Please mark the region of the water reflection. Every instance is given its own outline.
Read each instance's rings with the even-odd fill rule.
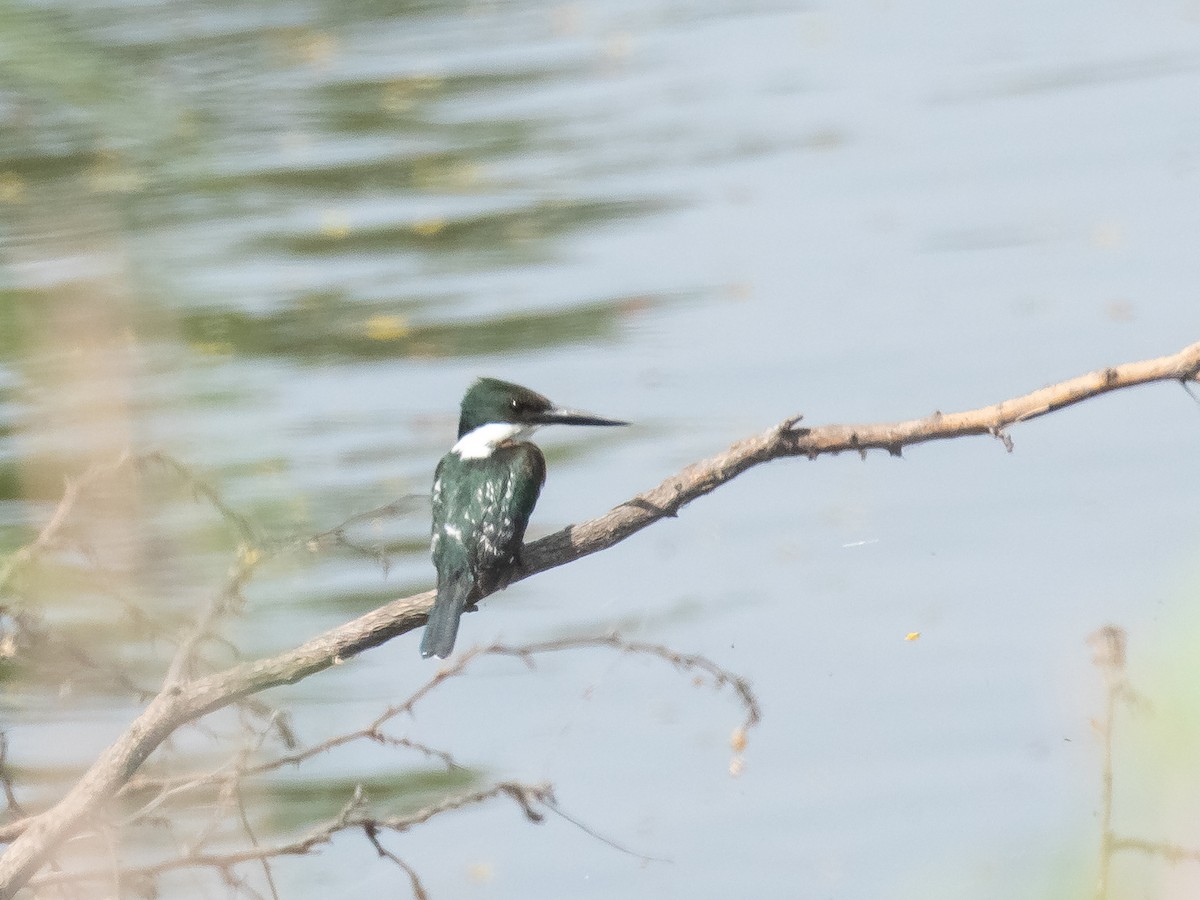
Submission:
[[[1195,318],[1194,136],[1181,112],[1196,93],[1193,36],[1181,13],[1066,4],[1037,11],[1001,5],[955,17],[933,8],[680,4],[86,3],[0,3],[0,568],[0,703],[21,805],[45,804],[130,718],[198,617],[221,613],[201,655],[213,667],[281,648],[433,580],[427,553],[429,477],[453,435],[458,397],[475,374],[501,375],[643,424],[637,433],[594,443],[551,437],[549,481],[534,524],[542,532],[604,510],[678,467],[799,410],[815,421],[899,417],[973,405],[1099,365],[1174,349]],[[976,863],[1011,845],[1061,856],[1063,834],[1085,829],[1096,794],[1083,704],[1055,683],[1098,618],[1172,617],[1146,580],[1175,570],[1194,520],[1190,420],[1142,398],[1043,420],[1010,457],[931,447],[900,461],[823,460],[757,473],[618,551],[522,584],[482,612],[473,632],[509,638],[615,627],[717,656],[761,687],[767,725],[740,781],[728,779],[728,725],[668,687],[654,693],[635,661],[556,660],[536,670],[491,665],[425,710],[411,733],[461,753],[463,772],[404,747],[380,756],[358,746],[249,788],[263,835],[334,807],[358,781],[399,809],[434,792],[516,772],[552,778],[581,818],[678,860],[662,870],[548,827],[529,840],[489,821],[484,842],[404,837],[444,896],[464,894],[466,862],[504,861],[496,895],[641,896],[766,893],[796,881],[844,897],[893,895],[905,875],[922,897],[948,879],[956,896],[1011,896],[1042,875],[1026,853],[998,885]],[[282,754],[369,721],[426,676],[403,639],[186,733],[146,774],[230,762],[247,727],[263,753]],[[361,860],[338,846],[295,879],[295,896],[314,892],[313,871],[356,875]],[[81,490],[61,526],[27,558],[10,556],[51,522],[70,479]],[[359,893],[396,889],[386,872]]]
[[[5,769],[31,810],[61,793],[103,740],[153,690],[191,623],[216,611],[214,633],[202,641],[198,671],[281,646],[428,583],[426,502],[403,502],[324,537],[304,539],[354,512],[426,487],[427,431],[444,425],[398,416],[387,392],[363,395],[357,366],[518,355],[619,342],[626,319],[661,302],[655,295],[602,296],[580,284],[520,306],[495,285],[496,307],[478,310],[461,279],[560,263],[580,234],[668,209],[674,200],[553,179],[511,163],[586,151],[562,136],[557,104],[505,111],[506,100],[589,76],[583,63],[562,58],[539,65],[479,67],[466,58],[414,75],[401,48],[421,38],[435,5],[340,5],[336,29],[285,4],[98,5],[36,8],[0,3],[0,252],[5,263],[0,311],[0,547],[35,549],[10,561],[3,575],[0,670],[28,749],[74,734],[47,758],[25,751]],[[251,797],[257,828],[286,831],[335,812],[358,783],[378,802],[403,810],[479,780],[475,773],[389,757],[349,774],[314,769],[302,778],[264,779]],[[279,391],[316,368],[327,395],[353,397],[363,412],[326,426],[317,418],[274,429]],[[197,737],[188,765],[218,764],[239,727],[221,716]],[[394,45],[366,53],[339,38],[358,22],[393,34]],[[61,524],[33,545],[67,485]],[[257,728],[277,713],[248,704],[239,712]],[[304,461],[327,452],[340,462],[327,476]],[[175,457],[140,456],[147,443],[175,451]],[[555,451],[560,462],[581,451],[568,444]],[[181,759],[168,752],[151,776]],[[203,830],[204,816],[175,812]],[[414,485],[395,483],[410,468]]]
[[[194,312],[183,315],[180,330],[193,348],[207,353],[288,358],[296,362],[368,360],[411,357],[423,358],[507,354],[574,344],[616,339],[624,319],[633,312],[643,311],[651,300],[639,297],[622,298],[554,310],[505,314],[456,322],[420,323],[395,312],[396,304],[351,303],[341,298],[321,297],[302,302],[293,308],[259,316],[235,310]],[[421,303],[412,302],[413,315],[427,314]]]

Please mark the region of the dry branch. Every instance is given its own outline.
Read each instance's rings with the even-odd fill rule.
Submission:
[[[971,435],[992,435],[1008,443],[1006,428],[1110,391],[1157,381],[1195,382],[1200,371],[1200,342],[1169,356],[1107,368],[979,409],[888,424],[842,425],[798,428],[796,416],[757,436],[736,443],[720,454],[691,466],[594,520],[566,528],[527,547],[523,578],[610,547],[662,518],[675,516],[686,504],[709,493],[751,467],[779,458],[882,449],[897,455],[905,446]],[[0,900],[10,898],[42,867],[56,848],[131,779],[144,760],[177,728],[241,698],[275,686],[292,683],[422,625],[433,600],[432,590],[393,602],[323,634],[290,651],[191,681],[173,682],[157,695],[129,728],[93,765],[57,805],[31,819],[0,860]]]
[[[1118,854],[1128,851],[1147,857],[1158,858],[1173,865],[1185,862],[1200,862],[1200,848],[1183,846],[1172,842],[1119,835],[1114,826],[1114,796],[1115,792],[1114,753],[1119,708],[1125,706],[1133,710],[1150,704],[1132,687],[1127,668],[1127,635],[1122,628],[1108,624],[1090,636],[1088,642],[1093,650],[1093,662],[1102,673],[1106,684],[1106,701],[1103,717],[1093,721],[1093,726],[1101,741],[1102,752],[1099,869],[1096,881],[1095,900],[1109,900],[1111,893],[1112,871]]]
[[[225,853],[192,853],[151,865],[125,868],[120,872],[122,881],[146,882],[170,872],[186,869],[211,869],[231,878],[236,867],[246,863],[262,862],[288,856],[303,856],[328,843],[340,832],[363,830],[377,850],[399,864],[415,881],[415,873],[395,856],[383,850],[376,837],[380,831],[403,833],[440,815],[503,797],[514,801],[529,822],[540,823],[544,817],[537,807],[554,808],[554,794],[546,784],[530,785],[506,780],[481,790],[449,796],[404,816],[376,817],[363,812],[364,798],[357,792],[335,817],[310,829],[306,834],[291,841],[267,845],[255,845],[248,849]],[[30,886],[36,888],[112,879],[112,869],[103,868],[84,872],[45,875],[32,880]]]

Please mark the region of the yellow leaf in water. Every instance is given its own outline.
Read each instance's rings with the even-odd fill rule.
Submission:
[[[479,884],[484,884],[492,881],[494,877],[494,870],[491,864],[484,862],[478,862],[468,866],[468,874],[471,880]]]
[[[207,356],[226,356],[232,354],[233,350],[233,346],[230,342],[220,341],[208,341],[206,342],[192,342],[190,346],[197,353]]]
[[[338,239],[345,239],[350,234],[350,224],[348,216],[344,212],[334,211],[327,211],[322,214],[320,228],[321,234],[326,237]]]
[[[417,222],[411,225],[411,231],[416,234],[423,237],[431,237],[437,235],[445,229],[447,222],[443,219],[433,219]]]
[[[905,641],[917,641],[921,636],[921,632],[909,632],[905,637]]]
[[[369,339],[379,341],[393,341],[407,336],[411,330],[407,323],[402,317],[391,315],[374,315],[366,322],[366,333]]]
[[[0,202],[8,204],[14,204],[22,202],[25,198],[26,180],[14,172],[7,172],[0,175]]]

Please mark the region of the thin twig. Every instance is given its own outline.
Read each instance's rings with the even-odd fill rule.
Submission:
[[[126,878],[156,879],[165,873],[185,869],[210,869],[226,875],[231,873],[240,865],[289,856],[302,856],[329,842],[336,833],[352,830],[386,830],[403,833],[440,815],[505,796],[517,804],[529,822],[540,823],[544,816],[536,809],[554,798],[548,784],[531,785],[515,782],[500,782],[487,789],[451,796],[406,815],[381,818],[362,814],[363,797],[359,789],[337,815],[330,820],[312,828],[304,835],[291,841],[272,844],[260,844],[248,849],[227,853],[194,853],[148,865],[127,868],[123,873]],[[85,871],[41,876],[30,881],[28,886],[36,888],[111,878],[109,869],[94,869]]]
[[[1101,779],[1101,829],[1100,870],[1097,877],[1096,900],[1108,900],[1111,865],[1115,850],[1116,838],[1112,830],[1114,777],[1113,770],[1113,753],[1116,711],[1119,702],[1126,690],[1126,677],[1125,670],[1127,637],[1122,629],[1109,624],[1088,637],[1093,650],[1093,662],[1104,674],[1106,685],[1105,717],[1097,725],[1103,744],[1103,753]]]
[[[378,827],[376,823],[370,822],[363,826],[363,830],[369,841],[374,847],[381,858],[386,858],[402,869],[409,878],[413,896],[418,900],[428,900],[428,895],[414,869],[401,859],[382,845],[378,835]]]
[[[135,777],[118,793],[118,797],[155,791],[154,797],[126,819],[126,825],[142,821],[153,814],[169,800],[184,793],[262,775],[289,766],[296,766],[336,748],[356,741],[367,740],[387,746],[414,750],[442,762],[450,769],[461,768],[450,754],[417,741],[387,734],[382,728],[399,715],[412,713],[418,704],[443,683],[464,673],[477,660],[488,655],[513,657],[529,662],[538,654],[597,647],[658,657],[685,671],[704,671],[716,687],[731,686],[747,714],[738,730],[740,749],[744,748],[746,732],[761,720],[761,711],[756,697],[746,680],[702,656],[680,653],[664,646],[623,639],[616,635],[571,637],[519,646],[496,644],[471,649],[443,667],[404,700],[387,708],[364,728],[335,736],[298,751],[254,764],[246,763],[247,752],[213,771],[162,778]]]
[[[261,846],[250,823],[239,782],[235,782],[232,787],[241,824],[251,846],[257,849]],[[262,870],[273,900],[279,900],[279,894],[274,880],[269,858],[265,857],[260,860]]]
[[[248,518],[230,506],[208,480],[202,477],[190,466],[163,451],[153,451],[134,458],[140,470],[155,464],[171,472],[181,481],[190,488],[194,496],[206,500],[223,519],[233,525],[243,542],[250,546],[257,546],[262,543],[254,527]]]
[[[664,858],[651,856],[631,849],[603,835],[573,816],[565,812],[555,801],[545,803],[546,808],[587,835],[617,851],[637,858],[645,862],[670,863],[674,861]]]
[[[91,466],[80,477],[65,479],[64,492],[52,516],[33,541],[13,553],[0,570],[0,590],[6,587],[18,568],[31,562],[55,543],[81,493],[101,478],[110,476],[130,462],[129,453],[123,453],[114,460]]]

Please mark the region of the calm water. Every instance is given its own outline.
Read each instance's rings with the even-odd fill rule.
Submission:
[[[0,549],[19,548],[50,518],[67,477],[129,449],[165,451],[200,473],[262,536],[305,536],[402,497],[402,511],[352,527],[349,545],[297,550],[261,564],[210,652],[213,663],[278,651],[393,597],[430,586],[427,484],[453,434],[461,391],[479,373],[515,379],[564,402],[638,423],[620,434],[546,433],[551,472],[531,535],[598,514],[691,462],[799,411],[809,423],[885,420],[984,405],[1099,366],[1172,352],[1200,338],[1200,5],[819,5],[700,3],[257,4],[112,2],[0,6]],[[337,809],[359,782],[385,811],[500,778],[554,782],[563,810],[634,854],[624,853],[556,817],[536,828],[505,802],[455,814],[389,841],[437,897],[1090,897],[1095,873],[1101,754],[1091,725],[1104,699],[1084,638],[1108,621],[1129,629],[1133,677],[1151,701],[1119,738],[1117,827],[1131,834],[1195,845],[1200,704],[1196,692],[1199,405],[1176,386],[1160,385],[1102,399],[1014,430],[1015,453],[983,438],[871,457],[781,462],[754,472],[614,550],[521,584],[465,619],[459,646],[611,631],[706,655],[751,680],[765,710],[737,778],[728,772],[738,707],[657,661],[588,650],[523,664],[488,659],[434,695],[395,732],[451,752],[468,772],[448,778],[421,754],[355,746],[258,784],[263,833],[286,835]],[[9,581],[7,610],[29,609],[88,650],[91,666],[61,649],[6,670],[2,709],[21,801],[47,804],[133,714],[137,698],[110,677],[113,661],[153,687],[179,630],[222,589],[242,536],[175,474],[154,465],[105,477],[80,501],[60,548]],[[359,728],[432,675],[413,634],[266,700],[290,710],[303,743]],[[284,896],[372,896],[409,888],[359,837],[345,836],[319,857],[282,863],[275,873]],[[1197,872],[1131,862],[1116,870],[1120,887],[1154,897],[1195,896]],[[228,758],[236,722],[218,717],[213,735],[191,735],[177,747]],[[182,878],[171,895],[205,894]]]

